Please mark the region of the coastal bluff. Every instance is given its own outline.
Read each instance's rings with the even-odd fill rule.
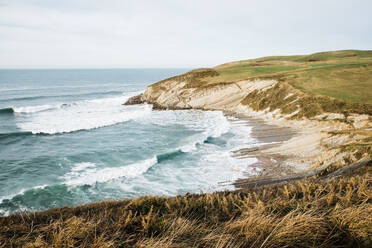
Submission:
[[[189,109],[212,110],[219,110],[231,115],[248,118],[259,118],[271,125],[294,128],[297,134],[290,139],[274,146],[265,146],[254,149],[245,149],[235,152],[241,156],[285,157],[279,163],[283,170],[289,168],[292,173],[305,175],[311,171],[310,175],[331,173],[361,159],[369,159],[371,155],[371,146],[370,139],[372,135],[371,126],[372,105],[365,93],[352,91],[353,85],[358,84],[366,89],[372,84],[371,79],[367,77],[372,73],[372,52],[348,50],[300,56],[274,57],[269,57],[252,60],[234,62],[221,65],[214,68],[205,68],[193,70],[184,74],[169,78],[148,86],[144,93],[129,99],[125,104],[134,104],[145,103],[152,104],[154,109],[160,110]],[[335,97],[332,91],[343,92],[342,97]],[[350,75],[346,76],[341,71],[349,71]],[[320,85],[327,90],[319,90]],[[354,77],[354,81],[347,81]]]

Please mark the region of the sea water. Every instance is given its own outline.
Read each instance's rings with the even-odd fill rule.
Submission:
[[[144,91],[149,84],[188,71],[184,69],[62,69],[60,70],[0,70],[0,215],[7,215],[19,211],[37,211],[63,206],[69,206],[105,200],[117,200],[148,195],[158,195],[171,196],[187,193],[211,192],[218,190],[232,189],[231,182],[255,171],[250,165],[255,162],[255,158],[245,159],[238,159],[231,157],[231,150],[256,145],[258,141],[250,136],[251,129],[246,123],[225,116],[219,111],[182,110],[154,111],[149,104],[126,106],[122,105],[128,98]]]

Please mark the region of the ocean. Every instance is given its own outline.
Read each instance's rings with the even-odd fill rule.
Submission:
[[[117,200],[148,195],[171,196],[188,193],[197,193],[233,189],[232,181],[258,172],[249,165],[256,162],[256,158],[238,159],[231,156],[231,151],[260,144],[251,135],[251,127],[244,121],[231,117],[226,117],[219,111],[182,110],[152,111],[152,106],[147,104],[128,106],[121,105],[129,98],[144,91],[147,86],[157,81],[188,71],[187,69],[86,69],[30,70],[0,70],[0,216],[22,211],[35,211],[64,206],[71,206],[105,200]]]

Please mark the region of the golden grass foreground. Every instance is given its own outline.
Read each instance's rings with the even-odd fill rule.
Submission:
[[[226,192],[218,192],[210,194],[190,194],[170,198],[151,196],[128,200],[96,203],[70,208],[66,207],[42,212],[17,214],[0,218],[0,239],[1,247],[160,247],[270,247],[372,247],[372,208],[371,165],[367,165],[351,175],[330,179],[316,177],[292,183]]]

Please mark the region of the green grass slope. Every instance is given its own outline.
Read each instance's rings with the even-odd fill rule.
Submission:
[[[325,52],[299,56],[287,56],[265,57],[256,59],[233,62],[224,64],[213,68],[217,75],[208,76],[203,78],[203,84],[209,84],[224,83],[264,78],[274,78],[287,82],[294,87],[306,93],[313,95],[320,95],[327,96],[356,103],[372,104],[372,51],[345,50],[343,51]]]
[[[372,115],[372,51],[345,50],[340,51],[316,53],[311,55],[266,57],[223,64],[213,68],[204,68],[193,70],[184,74],[160,81],[152,86],[153,90],[167,91],[167,84],[171,81],[185,82],[185,88],[194,88],[201,89],[223,84],[229,84],[246,80],[258,80],[273,79],[279,82],[274,88],[267,91],[257,90],[251,93],[241,102],[257,111],[269,108],[272,111],[279,108],[284,114],[298,113],[291,117],[295,119],[304,117],[311,118],[324,113],[339,113],[347,116],[354,113]]]

